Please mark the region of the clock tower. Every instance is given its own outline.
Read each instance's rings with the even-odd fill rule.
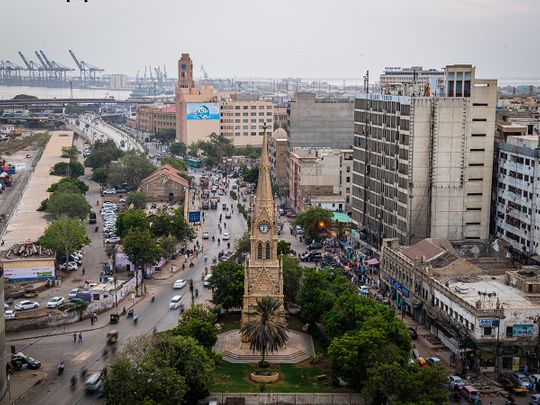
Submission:
[[[254,319],[253,307],[258,298],[268,296],[279,300],[283,304],[283,280],[282,267],[277,255],[277,248],[278,238],[277,231],[276,210],[273,198],[270,174],[270,167],[268,153],[268,142],[265,125],[265,133],[263,138],[257,190],[254,205],[252,210],[250,240],[250,253],[246,266],[244,286],[243,308],[241,326]]]

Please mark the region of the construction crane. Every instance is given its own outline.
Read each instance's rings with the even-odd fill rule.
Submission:
[[[71,56],[79,69],[80,73],[80,80],[84,82],[89,81],[97,81],[96,74],[98,72],[102,72],[105,70],[90,64],[83,61],[79,61],[72,50],[68,50]]]
[[[52,72],[49,66],[42,57],[37,51],[35,51],[35,55],[36,55],[41,65],[41,70],[43,71],[45,76],[49,78],[52,76]]]
[[[11,62],[12,61],[6,60],[7,61],[0,60],[0,80],[21,79],[21,72],[25,70],[24,67]]]
[[[70,68],[59,63],[53,60],[50,61],[41,49],[40,51],[39,51],[45,61],[49,66],[51,70],[53,75],[57,78],[61,79],[66,80],[66,76],[68,71],[72,71],[75,69]]]
[[[204,80],[204,81],[208,81],[208,77],[209,78],[207,73],[203,65],[201,65],[201,70],[203,74]]]
[[[36,76],[40,78],[41,76],[42,70],[36,63],[31,60],[29,60],[23,55],[21,51],[18,51],[18,53],[21,58],[26,66],[27,70],[29,73],[30,78],[36,78]]]

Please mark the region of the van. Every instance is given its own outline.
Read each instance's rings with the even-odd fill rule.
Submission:
[[[92,224],[96,224],[96,219],[97,217],[95,212],[93,211],[91,211],[89,217],[89,223]]]
[[[461,387],[461,391],[460,392],[463,397],[470,402],[472,402],[478,399],[480,399],[480,395],[479,393],[473,386],[469,385],[465,385]]]
[[[203,282],[203,286],[206,287],[210,287],[211,284],[210,283],[211,274],[208,274],[204,277]]]
[[[180,295],[175,295],[171,300],[169,305],[169,309],[178,309],[181,304],[181,300],[182,296]]]

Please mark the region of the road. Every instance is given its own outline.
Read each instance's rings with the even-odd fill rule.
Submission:
[[[211,240],[202,240],[199,234],[198,241],[203,247],[203,252],[208,255],[208,263],[204,263],[203,253],[194,261],[194,266],[176,272],[176,276],[166,280],[146,280],[147,290],[146,296],[135,304],[134,309],[139,318],[137,326],[122,317],[118,325],[107,324],[109,313],[101,314],[93,330],[89,330],[91,325],[88,320],[61,328],[41,330],[8,335],[6,345],[15,345],[17,349],[40,360],[43,364],[42,369],[47,375],[46,381],[31,388],[17,403],[91,404],[103,402],[92,397],[86,397],[79,382],[76,391],[71,391],[69,382],[72,375],[78,375],[82,369],[87,369],[89,373],[102,370],[105,364],[102,354],[107,332],[112,329],[118,330],[120,346],[133,336],[152,333],[154,326],[159,332],[176,326],[180,311],[168,309],[170,299],[179,292],[172,288],[175,278],[193,279],[195,286],[200,291],[199,296],[195,298],[195,303],[210,302],[211,291],[203,287],[201,278],[205,269],[224,247],[222,242],[221,246]],[[231,236],[231,247],[247,228],[247,223],[236,209],[232,218],[227,220],[227,230]],[[219,235],[217,228],[219,216],[222,212],[221,206],[216,210],[206,211],[203,229]],[[182,301],[187,307],[192,303],[188,285],[180,291],[183,296]],[[72,333],[83,329],[83,343],[74,343]],[[56,367],[62,359],[67,366],[62,376],[56,376]],[[24,373],[32,373],[28,370],[17,373],[12,380],[13,386],[25,378]],[[127,298],[119,304],[119,308],[131,305],[131,299]],[[222,201],[230,205],[233,201],[227,196],[222,196]],[[18,340],[30,336],[36,336],[43,335],[34,339]],[[155,303],[148,298],[155,294]],[[62,333],[54,336],[44,336],[53,333]],[[198,178],[200,173],[192,173]]]

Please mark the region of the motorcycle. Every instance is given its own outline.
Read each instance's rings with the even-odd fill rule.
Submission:
[[[77,381],[76,377],[74,376],[72,376],[71,381],[71,390],[74,391],[76,387]]]
[[[58,373],[59,377],[64,371],[64,369],[65,365],[63,360],[58,366]]]
[[[138,321],[138,316],[136,315],[133,316],[133,321],[134,325],[136,325]]]
[[[127,316],[128,320],[130,318],[134,318],[134,313],[133,309],[131,309],[127,312]]]
[[[197,298],[199,293],[198,289],[195,289],[195,295]]]

